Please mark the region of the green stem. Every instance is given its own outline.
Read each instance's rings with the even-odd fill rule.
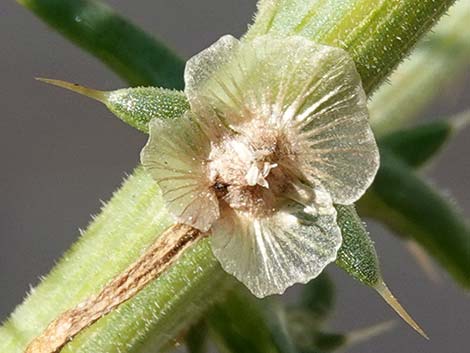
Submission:
[[[111,278],[131,263],[146,246],[171,222],[163,207],[156,184],[139,168],[93,222],[81,238],[26,300],[0,330],[0,352],[21,353],[29,340],[41,332],[56,315],[97,291]],[[206,241],[201,241],[164,275],[121,308],[88,329],[64,349],[68,352],[150,352],[165,347],[223,291],[226,276],[220,269]],[[344,42],[358,64],[365,88],[370,92],[406,54],[422,33],[430,27],[452,2],[448,0],[358,1],[315,1],[315,12],[307,16],[317,27],[307,27],[312,38],[320,38],[331,44]],[[132,82],[181,82],[181,76],[175,75],[182,68],[178,62],[173,66],[168,62],[159,62],[159,47],[148,46],[150,52],[155,49],[157,54],[144,55],[145,60],[140,62],[141,52],[129,50],[135,37],[126,34],[136,29],[126,25],[120,30],[113,21],[104,21],[99,32],[83,32],[88,39],[79,39],[84,29],[72,23],[76,15],[83,19],[93,19],[94,12],[82,12],[97,3],[83,0],[24,0],[25,4],[88,50],[95,52],[109,65]],[[114,51],[109,41],[102,37],[119,38],[119,46],[114,40],[114,45],[128,49]],[[110,10],[99,5],[97,14],[109,14]],[[112,27],[123,36],[119,37],[112,32]],[[258,27],[255,23],[250,34]],[[93,41],[94,35],[102,40]],[[173,76],[164,80],[165,74]],[[298,12],[297,20],[303,21]],[[103,45],[103,54],[98,52]]]
[[[51,321],[60,313],[100,290],[109,280],[122,271],[139,256],[140,252],[154,241],[155,237],[174,222],[165,210],[156,183],[139,167],[128,179],[82,235],[79,242],[72,247],[48,276],[30,295],[0,330],[0,351],[10,353],[21,352],[32,337],[38,335],[47,323]],[[121,344],[126,345],[126,352],[145,352],[144,347],[162,347],[168,340],[197,317],[200,312],[223,292],[225,287],[224,280],[225,275],[210,255],[207,239],[185,254],[182,259],[157,281],[151,284],[135,298],[91,327],[65,348],[64,352],[81,352],[106,353],[118,351]]]
[[[436,26],[435,31],[419,44],[410,59],[401,64],[397,71],[390,76],[390,84],[383,85],[374,95],[369,105],[369,109],[371,116],[371,123],[376,134],[381,136],[388,132],[398,129],[412,120],[434,99],[438,97],[446,86],[453,82],[457,74],[469,66],[470,50],[470,37],[468,33],[468,26],[470,22],[470,2],[463,0],[450,9],[449,14]]]
[[[361,0],[337,1],[311,0],[262,0],[255,24],[250,29],[245,38],[248,39],[267,33],[286,35],[301,35],[317,42],[344,48],[352,55],[362,79],[364,88],[370,94],[382,82],[410,51],[421,36],[429,30],[454,2],[454,0],[415,0],[397,1],[385,0],[381,1]]]
[[[165,46],[161,44],[127,20],[121,17],[101,2],[90,0],[17,0],[70,40],[97,57],[133,86],[144,85],[161,86],[179,89],[183,88],[183,78],[184,62]]]

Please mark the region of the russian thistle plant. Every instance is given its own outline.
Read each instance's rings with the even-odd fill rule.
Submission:
[[[371,125],[377,127],[381,157],[380,169],[376,144],[367,121],[366,100],[453,1],[339,1],[290,1],[261,1],[255,21],[241,41],[226,37],[187,63],[184,93],[149,86],[104,93],[56,81],[48,81],[83,93],[104,103],[121,119],[151,136],[142,154],[143,167],[138,167],[80,240],[0,331],[2,350],[20,353],[36,335],[29,352],[77,351],[82,352],[143,352],[169,349],[176,337],[187,336],[188,345],[195,351],[202,349],[206,331],[222,346],[231,351],[305,351],[328,350],[327,342],[340,346],[347,338],[322,335],[321,325],[313,330],[308,320],[322,316],[315,304],[328,302],[328,292],[321,277],[306,285],[305,303],[292,313],[271,299],[258,303],[224,271],[234,275],[259,297],[281,292],[294,282],[308,282],[333,261],[359,281],[377,290],[416,329],[424,334],[393,297],[383,282],[374,247],[352,203],[357,201],[361,214],[377,218],[398,232],[413,237],[449,270],[463,286],[469,287],[469,225],[447,202],[412,170],[430,159],[456,128],[456,124],[445,123],[388,135],[404,119],[382,118],[380,109],[371,110]],[[25,1],[25,5],[79,44],[94,53],[132,83],[182,88],[182,63],[141,31],[127,24],[99,3],[84,1]],[[250,340],[250,331],[240,313],[247,308],[263,334]],[[105,19],[111,34],[98,39],[90,29]],[[401,98],[384,90],[376,98],[385,101]],[[366,195],[359,201],[377,172],[377,177]],[[458,55],[453,63],[446,61],[447,66],[459,67]],[[422,72],[423,80],[431,78],[434,72]],[[468,5],[461,4],[462,12],[468,16]],[[231,330],[223,318],[239,327]],[[73,21],[78,12],[82,21]]]

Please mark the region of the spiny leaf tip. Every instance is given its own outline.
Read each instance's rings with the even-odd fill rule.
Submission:
[[[380,281],[374,288],[401,318],[417,332],[423,337],[429,340],[428,335],[424,331],[408,313],[397,300],[383,281]]]
[[[109,94],[108,92],[104,91],[97,90],[79,85],[80,84],[72,83],[60,80],[37,77],[35,79],[42,82],[63,88],[91,98],[100,102],[105,103]]]

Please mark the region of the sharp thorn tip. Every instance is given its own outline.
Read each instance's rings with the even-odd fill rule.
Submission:
[[[35,80],[49,84],[66,89],[104,103],[105,103],[107,98],[108,92],[97,90],[79,85],[79,84],[72,83],[60,80],[46,78],[40,77],[35,77]]]
[[[417,332],[423,337],[429,341],[429,337],[424,331],[402,306],[394,296],[383,281],[380,281],[378,285],[374,287],[376,290],[382,297],[392,308],[401,318]]]

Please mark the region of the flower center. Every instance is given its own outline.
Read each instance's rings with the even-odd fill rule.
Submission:
[[[268,128],[252,123],[238,130],[244,133],[229,133],[218,143],[214,143],[209,158],[209,175],[215,191],[222,205],[225,204],[238,211],[249,213],[257,217],[270,214],[277,209],[280,194],[289,186],[292,180],[291,175],[286,165],[293,165],[285,162],[292,159],[292,155],[289,151],[287,140],[280,129]]]

